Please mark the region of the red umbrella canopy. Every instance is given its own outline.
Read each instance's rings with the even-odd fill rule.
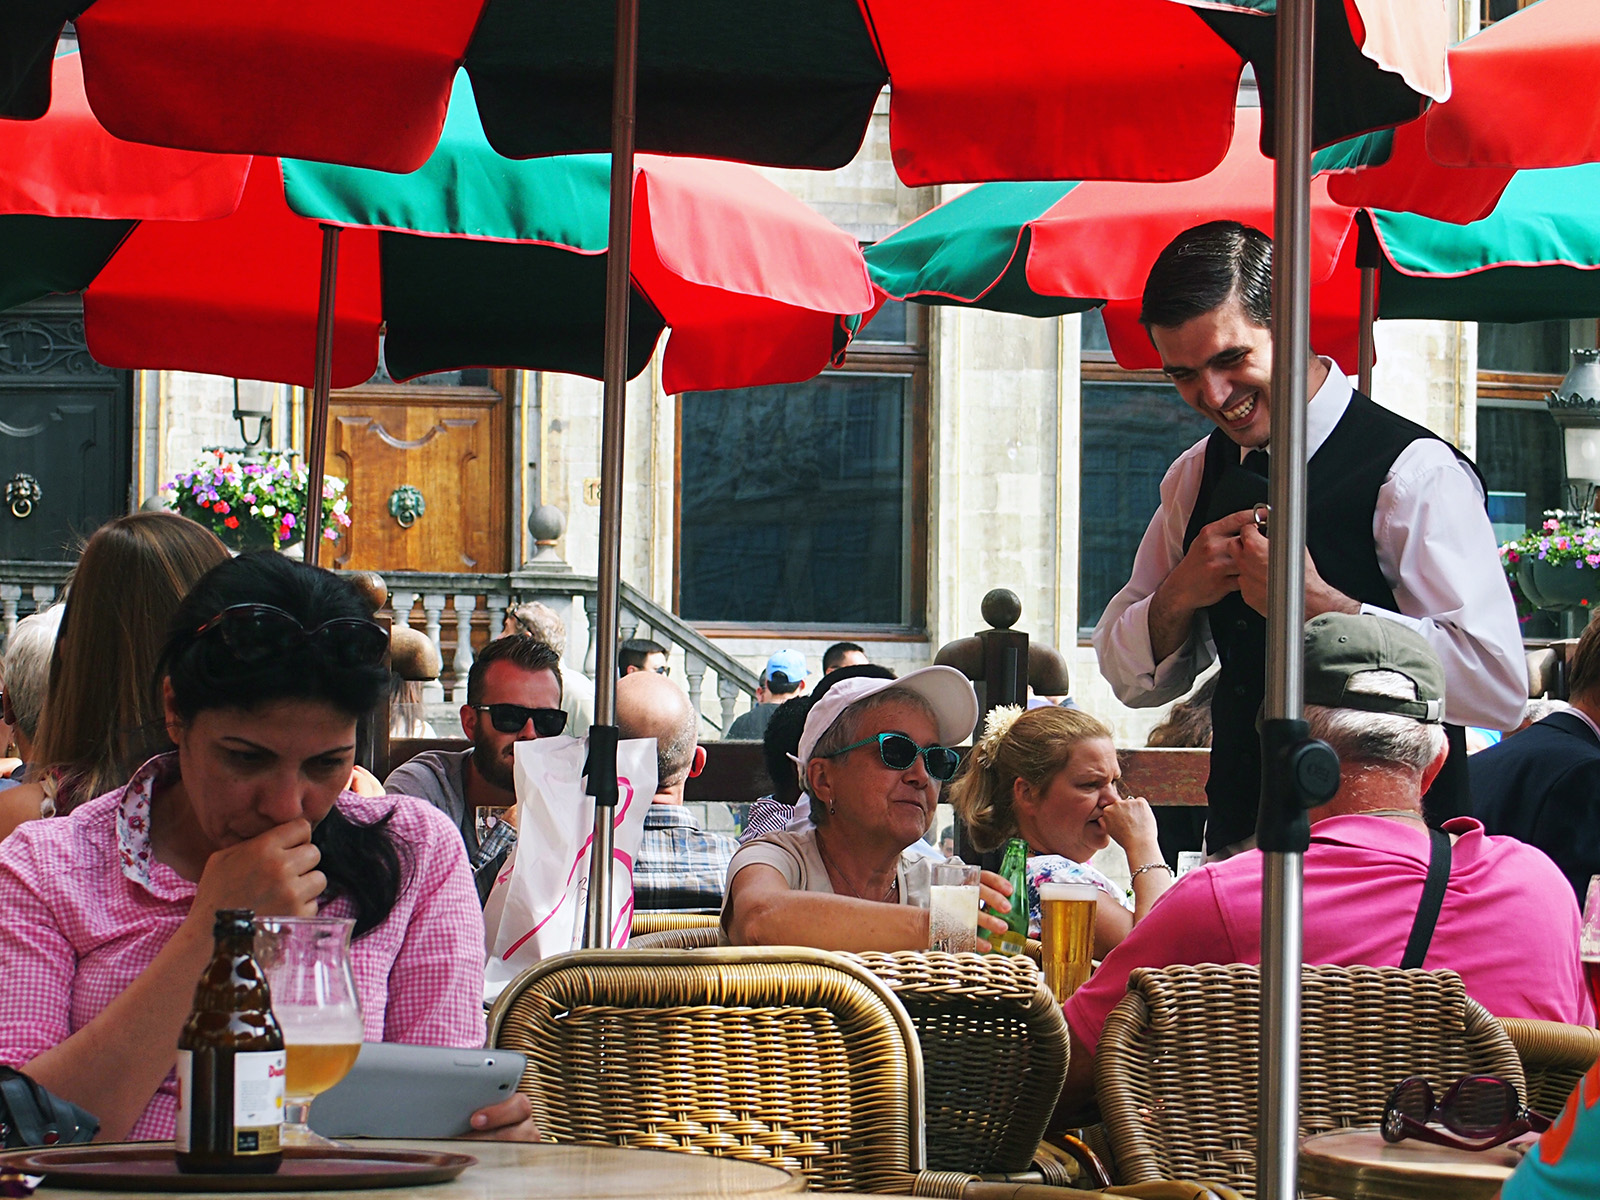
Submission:
[[[866,251],[875,282],[890,296],[1040,315],[1080,311],[1104,302],[1107,331],[1118,362],[1127,368],[1155,368],[1161,363],[1137,318],[1145,280],[1158,253],[1182,230],[1211,220],[1232,219],[1269,231],[1273,221],[1273,167],[1256,146],[1260,111],[1241,108],[1235,137],[1221,166],[1199,180],[1169,183],[985,184],[941,206]],[[1313,344],[1352,371],[1356,361],[1360,278],[1355,265],[1354,211],[1330,202],[1325,181],[1313,183],[1311,226]]]
[[[834,0],[697,0],[692,4],[645,4],[640,11],[638,149],[795,167],[840,167],[857,153],[883,84],[890,81],[895,166],[908,184],[982,179],[1105,178],[1164,180],[1196,177],[1217,166],[1229,142],[1237,84],[1246,60],[1255,65],[1265,105],[1273,105],[1275,0]],[[512,158],[609,150],[615,0],[536,4],[523,0],[273,0],[221,7],[185,0],[32,0],[0,9],[0,114],[37,117],[48,95],[41,66],[64,19],[75,12],[94,109],[117,136],[190,149],[272,154],[408,172],[421,165],[439,135],[457,63],[472,75],[490,144]],[[1413,0],[1317,0],[1315,135],[1319,145],[1415,118],[1429,99],[1447,96],[1444,5]]]
[[[1331,197],[1344,204],[1409,212],[1458,223],[1477,221],[1490,214],[1518,168],[1556,168],[1600,160],[1600,90],[1595,73],[1600,62],[1600,5],[1591,0],[1541,0],[1458,45],[1448,53],[1453,87],[1451,98],[1430,108],[1421,120],[1331,148],[1318,158],[1319,169],[1338,172],[1330,184]]]

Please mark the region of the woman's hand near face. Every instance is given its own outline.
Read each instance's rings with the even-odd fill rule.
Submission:
[[[214,852],[206,862],[191,910],[208,930],[218,909],[250,908],[259,915],[315,917],[317,899],[327,887],[326,876],[317,868],[321,852],[311,841],[312,825],[303,819],[296,819],[270,829],[248,840]]]
[[[1128,796],[1119,799],[1101,810],[1100,821],[1107,834],[1126,852],[1131,867],[1135,868],[1147,862],[1160,860],[1158,833],[1153,811],[1145,797]]]
[[[994,872],[985,870],[980,873],[979,894],[982,905],[979,916],[979,938],[978,953],[988,953],[993,949],[999,935],[1004,933],[1008,927],[1004,914],[1009,912],[1013,902],[1010,898],[1013,889],[1009,881]],[[997,936],[987,940],[983,936],[985,931]]]

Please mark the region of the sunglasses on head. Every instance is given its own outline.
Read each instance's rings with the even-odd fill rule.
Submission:
[[[1466,1150],[1486,1150],[1530,1131],[1542,1132],[1550,1127],[1551,1120],[1522,1105],[1515,1085],[1491,1076],[1467,1076],[1453,1083],[1436,1104],[1432,1086],[1422,1077],[1408,1077],[1395,1086],[1385,1104],[1381,1129],[1384,1140],[1393,1143],[1409,1138]]]
[[[477,711],[488,713],[493,728],[502,733],[519,733],[531,718],[535,734],[540,737],[551,737],[559,735],[564,731],[568,714],[562,709],[536,708],[507,703],[471,706]]]
[[[308,646],[340,667],[372,666],[381,663],[389,647],[389,634],[376,622],[354,618],[338,618],[307,628],[292,614],[273,605],[252,603],[229,606],[198,628],[195,639],[219,638],[238,663],[255,666],[301,646]]]
[[[942,782],[949,781],[955,774],[960,762],[958,750],[938,745],[921,746],[906,734],[899,732],[883,732],[842,748],[827,757],[837,757],[876,741],[882,762],[889,770],[906,771],[920,755],[923,759],[928,775],[934,780]]]

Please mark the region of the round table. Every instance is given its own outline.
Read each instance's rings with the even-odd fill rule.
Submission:
[[[1307,1137],[1301,1143],[1299,1159],[1301,1189],[1352,1200],[1494,1200],[1506,1178],[1524,1156],[1519,1150],[1502,1146],[1483,1151],[1466,1151],[1409,1139],[1396,1144],[1385,1143],[1377,1127],[1342,1130]]]
[[[806,1189],[802,1175],[762,1164],[696,1154],[602,1146],[474,1141],[410,1141],[350,1139],[347,1144],[363,1147],[440,1151],[472,1155],[479,1160],[457,1179],[439,1184],[364,1190],[258,1193],[276,1200],[580,1200],[730,1200],[737,1197],[773,1197]],[[154,1197],[178,1197],[176,1192],[86,1191],[45,1186],[34,1194],[40,1200],[150,1200]],[[197,1196],[239,1196],[235,1193],[185,1193],[182,1200],[193,1200]]]

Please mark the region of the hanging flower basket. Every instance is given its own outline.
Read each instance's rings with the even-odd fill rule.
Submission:
[[[228,547],[240,552],[281,549],[302,540],[305,531],[302,518],[308,474],[304,467],[293,465],[286,455],[274,454],[251,460],[236,453],[218,450],[209,452],[189,471],[180,473],[163,486],[167,507],[210,528]],[[337,540],[342,530],[351,525],[351,508],[343,479],[324,475],[322,503],[322,536],[329,541]]]
[[[1593,514],[1578,514],[1552,509],[1540,527],[1501,547],[1501,560],[1517,602],[1519,617],[1525,619],[1535,610],[1558,612],[1578,609],[1587,611],[1600,601],[1600,526],[1596,526]]]

